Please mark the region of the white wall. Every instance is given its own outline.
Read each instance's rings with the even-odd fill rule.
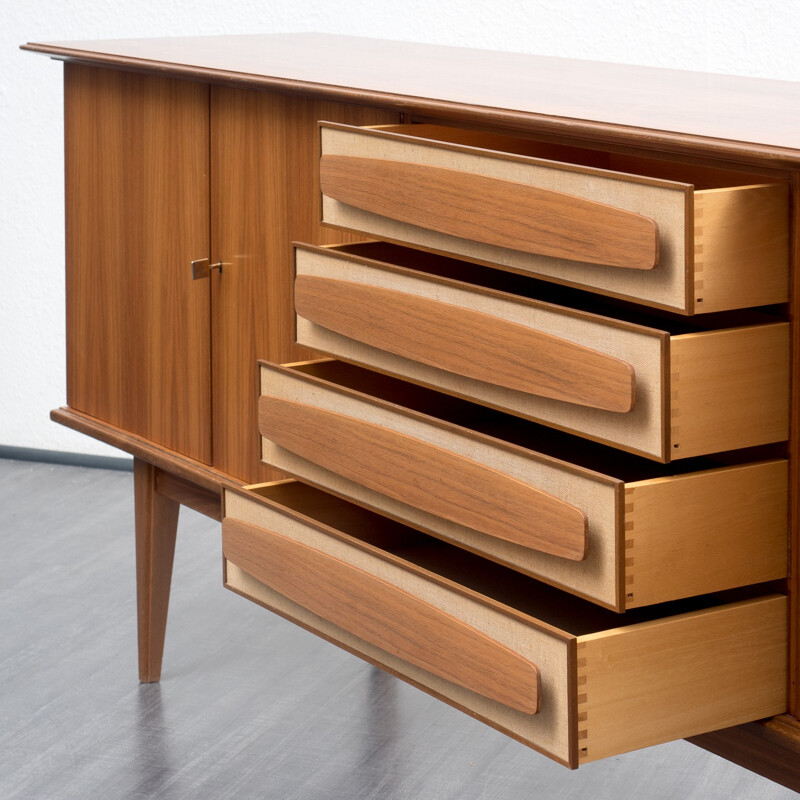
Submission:
[[[49,422],[48,410],[64,403],[63,224],[61,65],[42,56],[16,50],[25,41],[302,31],[320,31],[715,72],[800,80],[800,60],[796,57],[800,20],[800,3],[790,0],[516,0],[410,0],[388,3],[377,0],[231,0],[224,4],[217,0],[120,0],[114,3],[79,0],[0,0],[0,445],[116,455],[110,448]]]

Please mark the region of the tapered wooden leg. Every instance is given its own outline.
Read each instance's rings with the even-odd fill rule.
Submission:
[[[160,681],[179,508],[178,502],[156,492],[156,468],[144,461],[134,458],[134,477],[137,589],[139,676],[141,682],[155,682]]]

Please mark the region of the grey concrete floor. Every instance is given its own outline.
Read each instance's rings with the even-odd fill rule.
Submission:
[[[5,800],[128,800],[150,798],[205,800],[264,798],[286,800],[524,800],[528,798],[695,798],[709,800],[794,798],[798,795],[681,741],[592,764],[574,773],[221,588],[220,525],[182,508],[162,683],[153,686],[137,684],[132,481],[131,473],[0,460],[0,555],[3,567],[0,589],[0,799]]]

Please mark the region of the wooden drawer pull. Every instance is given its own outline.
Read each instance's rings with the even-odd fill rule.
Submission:
[[[634,406],[635,382],[633,367],[624,361],[570,341],[480,312],[398,291],[341,280],[298,274],[295,284],[295,304],[298,315],[337,333],[391,353],[474,379],[539,396],[615,412],[629,412]]]
[[[232,519],[223,521],[223,550],[225,558],[290,600],[324,619],[402,659],[469,690],[527,714],[536,714],[539,709],[539,672],[535,664],[467,624],[397,587],[357,567],[279,534]]]
[[[639,214],[578,197],[513,181],[431,166],[387,160],[324,154],[320,164],[320,186],[323,194],[349,205],[396,220],[446,234],[506,248],[576,261],[641,270],[651,269],[658,263],[659,239],[656,221]]]
[[[572,560],[582,560],[586,557],[587,519],[580,509],[489,467],[415,438],[353,417],[300,403],[262,395],[259,402],[259,427],[262,435],[291,452],[339,475],[407,504],[496,538]]]

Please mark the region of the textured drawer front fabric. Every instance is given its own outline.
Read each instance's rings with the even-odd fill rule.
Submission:
[[[685,313],[698,313],[784,302],[788,297],[788,187],[753,176],[698,167],[681,169],[655,161],[570,150],[583,156],[590,166],[551,160],[553,147],[544,145],[545,158],[536,158],[537,142],[425,125],[406,125],[367,130],[321,122],[321,179],[323,221],[335,226],[540,277]]]
[[[782,460],[682,474],[627,456],[587,468],[570,462],[570,456],[580,461],[580,452],[562,441],[546,442],[547,429],[513,420],[511,439],[503,439],[447,420],[448,398],[418,388],[431,413],[410,410],[396,403],[422,404],[408,394],[412,388],[389,379],[389,390],[375,396],[380,376],[335,361],[288,368],[263,364],[259,424],[263,439],[263,460],[276,468],[450,542],[617,610],[778,578],[786,575],[787,467]]]
[[[556,603],[553,592],[490,564],[481,569],[480,559],[426,539],[415,532],[301,484],[282,482],[226,493],[223,544],[227,587],[272,609],[570,766],[653,744],[777,713],[785,708],[786,597],[773,596],[708,608],[697,606],[676,607],[662,620],[640,612],[623,618],[569,598]],[[461,648],[471,637],[497,655],[495,669],[480,673],[480,654]],[[396,611],[395,602],[424,609],[423,619],[412,626],[405,619],[383,624]],[[351,586],[377,588],[372,606],[351,602]],[[308,581],[302,570],[315,568],[319,561],[333,567]],[[441,640],[429,641],[429,626],[442,626]],[[533,710],[529,699],[535,687],[538,699]],[[502,602],[494,598],[493,582],[501,592]],[[475,589],[474,576],[482,573],[480,589]]]
[[[399,260],[414,267],[416,251],[391,247],[383,248],[395,261],[390,263],[358,255],[382,252],[373,245],[321,249],[303,245],[296,248],[296,278],[297,342],[344,359],[652,458],[665,461],[780,441],[788,437],[789,381],[789,325],[781,323],[680,335],[485,288],[397,264]]]

